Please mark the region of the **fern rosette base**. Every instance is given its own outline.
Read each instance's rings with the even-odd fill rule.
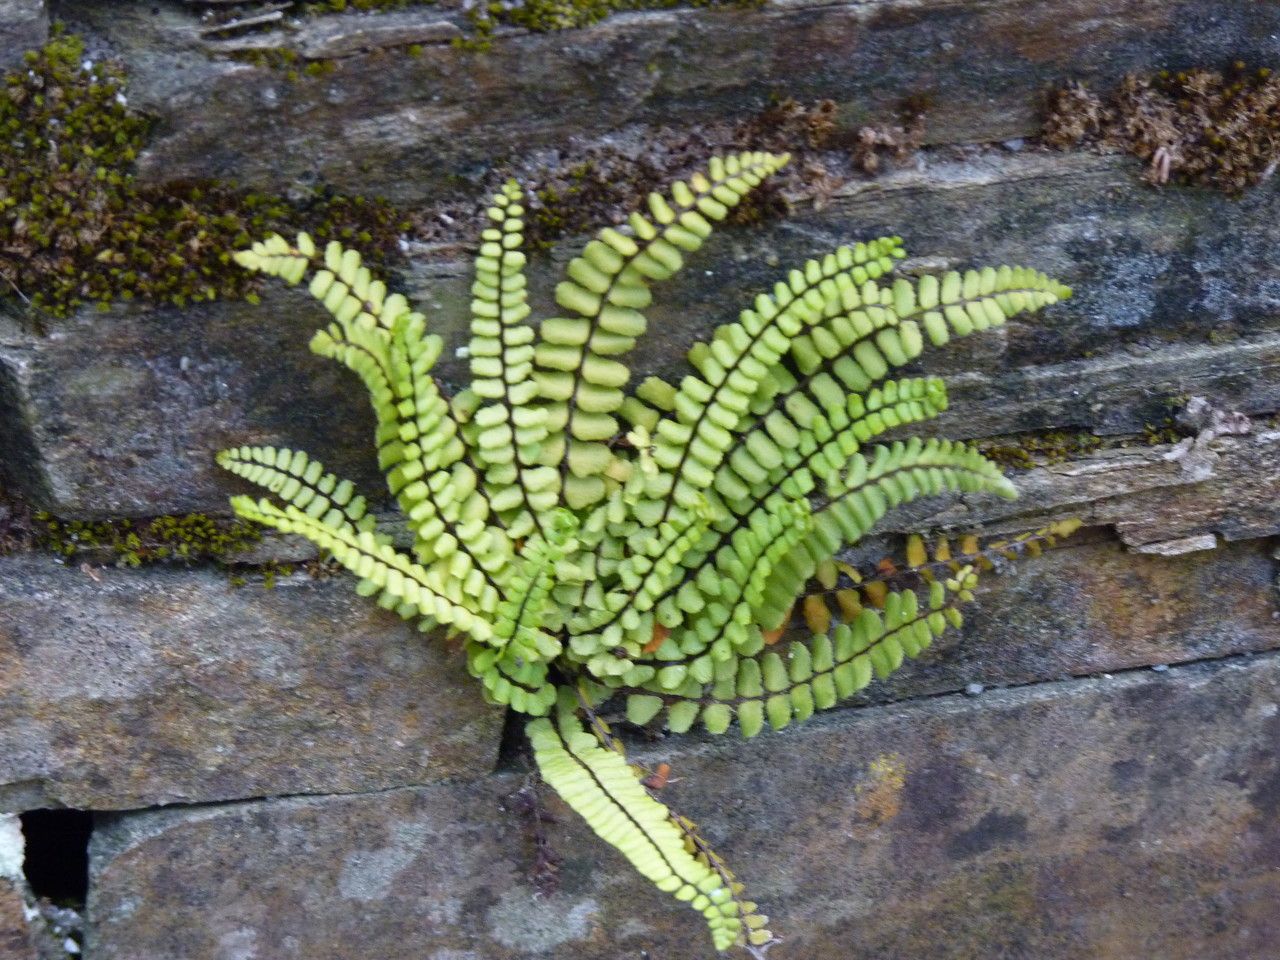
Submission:
[[[354,250],[273,236],[236,255],[241,266],[305,286],[332,317],[310,348],[349,367],[370,391],[376,418],[375,445],[390,493],[413,533],[404,550],[378,529],[364,497],[301,451],[243,446],[220,454],[221,465],[272,495],[232,500],[240,516],[308,538],[357,576],[359,592],[429,630],[439,626],[466,638],[467,665],[489,701],[528,715],[532,754],[544,779],[653,884],[704,914],[717,950],[739,945],[760,955],[774,939],[762,914],[692,825],[659,802],[624,756],[599,713],[615,701],[633,723],[751,735],[803,721],[895,670],[959,622],[979,572],[995,553],[1026,550],[1071,531],[1063,523],[1018,541],[921,557],[915,540],[892,578],[862,576],[837,558],[893,508],[917,498],[953,492],[1015,496],[1002,472],[970,445],[900,435],[947,409],[944,383],[906,370],[928,349],[1045,308],[1070,295],[1067,288],[1031,268],[997,267],[919,277],[895,276],[903,243],[891,236],[843,248],[793,270],[689,353],[690,370],[677,381],[651,377],[631,388],[625,357],[645,330],[652,286],[676,273],[745,195],[788,161],[785,156],[749,153],[719,159],[588,242],[554,293],[561,313],[532,324],[524,269],[522,192],[511,182],[494,197],[476,259],[469,345],[471,388],[449,397],[431,373],[445,346],[422,314],[370,273]],[[784,641],[783,634],[798,617],[808,630]]]

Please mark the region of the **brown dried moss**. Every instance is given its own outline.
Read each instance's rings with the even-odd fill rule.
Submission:
[[[1280,79],[1269,69],[1249,70],[1239,61],[1224,72],[1200,69],[1171,73],[1166,71],[1150,77],[1127,76],[1112,94],[1101,96],[1075,82],[1051,93],[1043,133],[1045,144],[1062,149],[1089,146],[1105,151],[1125,151],[1146,162],[1145,178],[1155,184],[1175,182],[1208,185],[1234,195],[1269,178],[1280,161]]]
[[[732,214],[732,223],[753,224],[787,215],[798,200],[807,199],[820,208],[842,184],[861,175],[874,176],[910,156],[920,146],[924,125],[924,104],[917,99],[904,102],[896,123],[842,132],[837,121],[837,105],[828,99],[806,104],[787,97],[742,120],[707,124],[694,133],[665,129],[648,132],[635,142],[592,146],[558,164],[515,173],[517,179],[531,184],[527,233],[533,245],[544,248],[560,238],[590,232],[599,222],[618,222],[648,194],[704,166],[707,156],[743,150],[762,150],[791,153],[792,163],[753,192]]]

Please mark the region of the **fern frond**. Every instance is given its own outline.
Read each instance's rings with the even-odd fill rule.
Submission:
[[[778,627],[805,582],[812,576],[818,563],[831,557],[843,542],[854,542],[866,535],[889,510],[923,496],[933,496],[945,492],[984,492],[1011,499],[1016,497],[1016,491],[998,466],[985,458],[977,448],[954,441],[913,437],[908,441],[872,447],[870,460],[861,453],[854,454],[846,468],[829,478],[825,486],[826,501],[814,511],[814,535],[801,543],[778,567],[765,592],[765,602],[756,612],[765,628]]]
[[[759,912],[759,904],[747,899],[745,887],[737,878],[726,862],[707,842],[692,819],[672,812],[670,820],[683,836],[686,850],[700,862],[718,875],[730,896],[742,926],[736,944],[750,948],[764,948],[778,941],[768,928],[768,917]],[[585,716],[586,725],[601,747],[625,759],[626,755],[621,741],[613,735],[608,725],[594,709],[596,700],[580,686],[577,695],[579,707]],[[657,786],[652,782],[659,773],[637,764],[632,764],[633,770],[651,797]],[[763,955],[752,949],[753,956]]]
[[[594,736],[582,728],[568,709],[560,709],[558,720],[534,719],[525,727],[541,776],[587,823],[598,836],[618,849],[642,875],[662,891],[691,906],[706,918],[716,950],[726,950],[742,937],[743,926],[732,891],[720,874],[687,850],[683,833],[673,824],[671,812],[646,792],[622,755],[598,745]]]
[[[814,577],[803,591],[801,610],[806,625],[814,632],[826,632],[833,618],[848,620],[856,616],[865,606],[883,610],[889,587],[918,586],[955,573],[966,565],[980,571],[993,571],[1002,562],[1010,562],[1025,556],[1034,557],[1080,529],[1081,521],[1073,518],[1055,521],[1041,528],[1011,536],[982,540],[973,533],[957,538],[942,536],[930,542],[918,534],[907,536],[904,557],[899,560],[889,557],[882,559],[873,572],[863,572],[847,563],[829,559],[818,564]]]
[[[816,633],[808,640],[791,642],[785,658],[774,648],[717,664],[715,676],[707,683],[686,683],[682,689],[671,690],[654,681],[626,691],[628,720],[644,725],[665,709],[667,728],[676,733],[687,731],[700,718],[709,733],[724,733],[736,718],[744,738],[757,735],[766,721],[775,730],[809,718],[815,710],[828,709],[867,686],[874,675],[883,679],[899,668],[907,657],[916,657],[949,627],[961,626],[960,606],[972,600],[977,577],[971,568],[964,568],[954,577],[932,583],[923,604],[914,590],[889,592],[883,612],[865,608],[850,622],[837,624],[829,635]]]
[[[792,431],[786,419],[772,419],[750,445],[741,449],[730,463],[722,464],[718,473],[733,474],[735,486],[720,482],[725,496],[715,539],[705,549],[687,554],[682,572],[656,601],[657,615],[666,626],[675,627],[683,621],[680,612],[703,596],[721,596],[723,573],[700,570],[739,529],[748,528],[763,515],[783,508],[780,504],[808,497],[822,481],[839,471],[867,440],[897,426],[929,419],[946,408],[946,387],[938,378],[915,378],[889,383],[865,396],[846,393],[832,386],[818,392],[825,411],[812,417],[804,435]],[[589,622],[597,629],[609,630],[640,595],[636,591],[620,606],[616,602]],[[808,524],[803,532],[810,532],[832,550],[833,518],[824,516],[821,528]],[[623,640],[613,632],[615,642]]]
[[[822,407],[819,390],[862,393],[887,376],[890,370],[912,361],[921,354],[926,340],[937,347],[952,339],[997,326],[1016,314],[1037,311],[1068,297],[1071,289],[1041,273],[1020,266],[949,272],[940,278],[929,274],[913,282],[900,277],[888,288],[868,281],[860,291],[863,306],[818,326],[794,339],[790,355],[796,374],[785,365],[776,365],[753,399],[752,408],[757,424],[743,433],[730,457],[773,416],[785,416],[797,431]]]
[[[331,241],[321,254],[307,234],[299,234],[293,246],[276,234],[235,255],[241,265],[296,284],[310,276],[308,291],[334,316],[334,322],[315,333],[309,347],[319,355],[338,360],[359,375],[369,392],[377,421],[378,462],[401,509],[415,523],[415,552],[424,563],[448,564],[453,575],[464,578],[477,568],[492,589],[512,553],[507,533],[488,521],[489,502],[479,489],[475,470],[467,460],[457,418],[430,372],[443,348],[442,339],[425,333],[425,316],[410,309],[403,295],[387,295],[384,283],[373,279],[357,253]],[[485,525],[479,532],[474,528],[477,518]]]
[[[244,446],[218,453],[215,462],[230,472],[267,489],[281,500],[331,528],[354,534],[374,531],[374,515],[367,513],[367,500],[357,493],[354,484],[326,471],[320,462],[310,459],[305,452],[266,446]]]
[[[604,442],[619,433],[615,412],[622,406],[629,370],[616,358],[630,350],[647,325],[642,310],[650,303],[649,283],[669,278],[682,267],[684,255],[697,250],[712,231],[712,221],[721,220],[749,191],[787,162],[788,157],[759,153],[747,153],[713,160],[707,172],[673,184],[670,201],[656,193],[649,196],[650,217],[637,212],[629,219],[630,235],[606,227],[567,268],[568,278],[556,287],[556,303],[575,316],[552,318],[543,322],[534,355],[535,376],[546,405],[548,434],[543,460],[564,473],[563,502],[578,510],[602,500],[607,488],[602,475],[612,456]]]
[[[535,403],[539,389],[532,378],[535,330],[526,321],[530,313],[524,272],[523,215],[518,184],[510,180],[495,197],[487,213],[494,225],[484,231],[475,266],[470,346],[471,389],[482,402],[470,417],[478,427],[472,449],[475,460],[485,469],[485,483],[492,509],[503,517],[509,536],[517,538],[542,529],[540,515],[560,502],[560,474],[554,468],[538,464],[546,431],[546,409]]]
[[[357,533],[344,526],[331,526],[290,504],[280,507],[267,500],[241,496],[230,501],[234,511],[242,518],[307,538],[360,578],[356,591],[365,596],[376,596],[381,605],[406,617],[419,616],[428,618],[433,622],[452,626],[483,643],[493,638],[492,626],[487,618],[497,606],[498,593],[475,576],[470,584],[442,579],[367,530]]]

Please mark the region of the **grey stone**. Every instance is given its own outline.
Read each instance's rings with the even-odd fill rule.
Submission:
[[[243,302],[149,311],[120,306],[105,314],[89,310],[39,336],[12,320],[0,319],[0,420],[15,442],[0,454],[0,468],[39,504],[65,516],[130,516],[193,512],[227,513],[227,495],[238,489],[212,459],[219,449],[244,443],[302,447],[324,461],[327,467],[376,491],[380,483],[372,448],[373,416],[357,382],[343,367],[310,354],[305,345],[321,319],[294,291],[276,290],[258,306]]]
[[[0,70],[6,70],[21,65],[24,51],[42,46],[47,41],[49,21],[45,0],[0,0]]]
[[[43,556],[12,557],[0,561],[0,810],[52,806],[110,809],[282,794],[368,791],[488,773],[495,763],[502,713],[485,706],[457,648],[422,634],[355,593],[346,577],[317,583],[302,575],[284,579],[273,589],[231,586],[226,575],[212,570],[152,569],[141,571],[66,568]]]
[[[1246,437],[1226,437],[1213,441],[1208,452],[1213,455],[1208,474],[1189,473],[1178,457],[1178,444],[1104,450],[1091,456],[1020,473],[1013,478],[1021,496],[1012,502],[988,496],[920,500],[889,515],[879,529],[902,532],[943,527],[968,528],[980,525],[1003,531],[1037,527],[1048,517],[1077,516],[1090,524],[1113,525],[1124,543],[1136,547],[1211,535],[1231,541],[1271,536],[1280,532],[1280,431],[1271,430]]]
[[[1120,10],[1109,0],[1085,0],[1065,6],[1027,0],[959,5],[941,0],[770,4],[762,9],[676,10],[613,17],[587,29],[539,34],[501,30],[486,53],[453,47],[451,16],[430,5],[383,20],[358,14],[275,29],[262,38],[203,39],[190,7],[133,0],[104,5],[90,0],[68,0],[61,15],[121,53],[133,68],[132,100],[160,118],[160,136],[140,163],[149,180],[213,176],[271,188],[322,182],[347,190],[418,200],[501,159],[604,135],[628,123],[692,128],[718,118],[750,115],[779,93],[805,101],[833,98],[844,131],[893,115],[905,95],[921,93],[928,102],[929,136],[933,142],[993,142],[1036,133],[1043,88],[1072,76],[1105,86],[1129,70],[1156,70],[1173,63],[1264,62],[1274,54],[1269,37],[1280,31],[1280,11],[1248,0],[1183,0]],[[232,60],[230,53],[259,45],[337,59],[326,76],[289,83],[282,70]],[[421,57],[404,52],[416,29],[425,43]]]
[[[959,160],[931,156],[923,169],[897,170],[873,181],[849,183],[819,209],[802,208],[770,229],[741,230],[719,235],[655,297],[653,331],[637,351],[638,370],[661,371],[678,348],[707,333],[792,267],[841,244],[888,234],[901,235],[909,255],[928,258],[928,269],[1007,263],[1032,266],[1073,286],[1073,299],[1042,313],[1008,323],[1000,332],[968,338],[923,358],[928,371],[951,375],[956,405],[952,421],[972,421],[972,436],[1067,425],[1107,434],[1141,432],[1143,423],[1161,423],[1174,412],[1171,403],[1201,393],[1216,407],[1268,413],[1280,407],[1275,333],[1280,330],[1280,269],[1272,252],[1280,242],[1271,193],[1266,187],[1235,201],[1209,190],[1157,189],[1139,182],[1129,158],[986,150]]]
[[[859,956],[961,958],[1005,956],[1047,960],[1166,957],[1229,960],[1266,956],[1280,931],[1273,905],[1280,892],[1275,738],[1280,732],[1280,656],[1060,683],[843,712],[745,744],[731,738],[663,743],[640,752],[645,761],[670,760],[676,777],[664,798],[697,821],[759,899],[784,939],[770,959]],[[92,843],[91,951],[96,960],[204,960],[232,955],[347,960],[355,943],[365,956],[418,956],[432,960],[599,960],[603,958],[711,955],[698,916],[653,891],[556,801],[551,841],[565,856],[560,893],[538,901],[526,878],[530,855],[519,823],[501,802],[520,782],[509,777],[356,797],[291,799],[122,815],[102,821]]]

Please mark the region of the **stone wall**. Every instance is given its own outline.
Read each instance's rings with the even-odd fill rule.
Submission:
[[[1011,503],[970,496],[920,503],[889,518],[869,557],[910,529],[1016,530],[1075,515],[1087,526],[1071,543],[988,583],[964,629],[852,704],[805,726],[747,743],[694,736],[637,740],[636,755],[672,764],[671,804],[692,816],[741,872],[785,939],[771,958],[1267,959],[1280,935],[1280,651],[1275,552],[1280,520],[1280,209],[1272,180],[1234,199],[1201,187],[1150,187],[1131,157],[1045,151],[1034,140],[1046,86],[1077,78],[1105,87],[1125,73],[1274,57],[1280,6],[1248,0],[771,2],[762,7],[620,13],[585,29],[537,34],[501,26],[485,52],[452,45],[468,22],[451,4],[322,16],[232,37],[203,33],[193,5],[170,0],[0,0],[0,67],[16,64],[58,18],[130,69],[129,100],[156,119],[138,176],[155,188],[211,176],[265,192],[322,187],[381,196],[436,220],[430,240],[408,244],[394,280],[439,311],[438,328],[461,337],[474,221],[447,215],[442,196],[478,204],[490,166],[523,170],[751,117],[775,96],[835,100],[838,131],[887,120],[904,96],[928,94],[926,145],[910,158],[798,198],[788,216],[725,231],[662,296],[635,368],[656,372],[786,267],[847,241],[895,231],[926,266],[1025,261],[1074,286],[1071,302],[933,358],[954,399],[939,429],[973,440],[1054,430],[1087,441],[1013,471],[1022,498]],[[536,897],[528,832],[511,799],[525,775],[499,712],[481,705],[455,646],[422,635],[352,594],[347,581],[280,570],[312,556],[289,538],[270,538],[235,556],[251,582],[236,589],[218,564],[115,567],[102,555],[31,550],[0,557],[0,960],[54,957],[62,939],[34,921],[11,814],[50,807],[95,811],[83,948],[87,960],[258,960],[412,956],[436,960],[709,956],[698,922],[651,890],[554,799],[550,838],[564,859],[559,893]],[[339,472],[376,483],[364,400],[347,375],[304,349],[319,310],[292,292],[268,289],[261,304],[227,301],[184,307],[123,303],[58,319],[36,318],[12,297],[0,313],[0,473],[7,491],[68,520],[222,512],[235,484],[213,467],[211,453],[232,443],[277,443],[314,450]],[[576,238],[561,239],[533,263],[533,291],[542,298]],[[1246,414],[1249,429],[1215,432],[1211,410]],[[457,383],[463,362],[447,356],[443,379]],[[293,79],[282,63],[323,67]]]

